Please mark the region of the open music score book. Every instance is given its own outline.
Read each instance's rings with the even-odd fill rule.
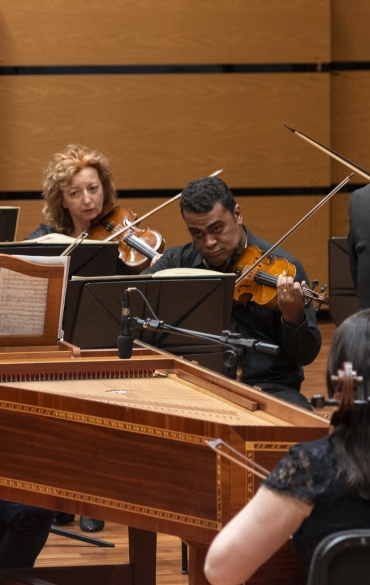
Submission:
[[[42,345],[56,342],[61,334],[63,313],[67,283],[70,257],[51,257],[9,256],[0,254],[0,345]]]
[[[117,275],[100,277],[100,276],[85,278],[87,277],[72,276],[71,280],[126,280],[132,280],[133,278],[138,279],[159,278],[159,279],[168,277],[169,278],[194,277],[195,278],[202,277],[225,276],[225,273],[223,273],[206,269],[192,268],[171,268],[159,271],[153,274]]]

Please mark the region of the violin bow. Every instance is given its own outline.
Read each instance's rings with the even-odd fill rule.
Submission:
[[[251,472],[262,479],[266,479],[270,472],[263,467],[248,458],[221,439],[217,439],[215,440],[205,440],[206,444],[212,448],[216,453],[226,458],[240,466],[246,470]],[[220,446],[224,446],[241,459],[240,461],[233,456],[219,449]]]
[[[370,173],[355,163],[346,158],[340,154],[322,144],[306,135],[284,124],[286,128],[301,138],[327,154],[339,162],[340,162],[365,178],[370,182]]]
[[[145,214],[128,225],[118,229],[111,235],[104,240],[106,242],[110,241],[122,233],[128,230],[148,217],[152,215],[160,210],[169,204],[181,197],[182,191],[176,195],[162,204]],[[219,175],[224,169],[222,168],[209,175],[209,177],[213,177]]]
[[[312,209],[272,246],[250,267],[240,276],[235,280],[235,286],[242,282],[247,275],[249,274],[266,258],[284,241],[299,227],[321,207],[349,181],[352,177],[354,173],[352,173],[348,176],[339,184],[321,201]]]
[[[86,232],[82,232],[66,249],[66,250],[59,255],[61,256],[68,256],[88,235],[88,233]]]

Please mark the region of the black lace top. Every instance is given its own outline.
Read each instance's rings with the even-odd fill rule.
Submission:
[[[337,531],[354,528],[370,528],[370,500],[366,500],[349,492],[343,474],[339,476],[335,448],[335,437],[327,436],[317,441],[299,444],[291,448],[288,455],[281,460],[278,465],[263,483],[264,486],[280,494],[296,498],[308,504],[314,505],[311,515],[303,522],[300,528],[293,536],[293,543],[298,559],[304,567],[308,567],[316,545],[326,536]]]

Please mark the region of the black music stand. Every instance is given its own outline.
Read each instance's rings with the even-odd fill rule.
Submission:
[[[209,272],[206,276],[168,276],[154,277],[150,275],[127,276],[108,279],[73,279],[68,283],[63,323],[64,339],[82,349],[117,348],[117,338],[121,330],[122,299],[125,290],[130,287],[137,287],[145,296],[159,319],[173,326],[218,335],[230,326],[231,315],[235,278],[235,274],[221,274]],[[223,367],[222,360],[223,348],[208,341],[162,332],[144,331],[136,328],[133,332],[133,337],[154,346],[197,362],[206,367],[221,372]],[[131,316],[142,318],[152,317],[140,295],[132,293],[130,297]]]
[[[329,313],[336,326],[339,326],[346,318],[359,311],[359,305],[350,270],[347,238],[343,237],[334,237],[329,240],[329,296],[330,300]]]
[[[73,276],[109,276],[117,274],[117,261],[123,264],[118,258],[118,242],[100,242],[98,241],[93,243],[89,242],[83,242],[73,250],[70,256],[71,258],[69,273],[69,279]],[[59,256],[66,250],[69,245],[68,243],[49,243],[14,242],[10,243],[0,243],[0,254],[34,256]]]
[[[101,547],[116,547],[113,543],[84,535],[67,530],[53,527],[51,527],[49,532],[56,535],[62,536],[83,542]]]
[[[18,219],[19,213],[20,208],[18,207],[0,206],[0,242],[13,242],[15,237]]]

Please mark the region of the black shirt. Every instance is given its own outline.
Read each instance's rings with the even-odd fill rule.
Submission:
[[[256,385],[264,390],[271,391],[278,385],[288,386],[299,390],[304,377],[302,366],[309,364],[316,358],[321,346],[321,336],[318,328],[314,310],[312,306],[305,307],[305,313],[306,317],[303,323],[297,328],[292,327],[283,322],[279,308],[269,309],[254,302],[250,302],[245,305],[233,305],[231,329],[240,333],[243,338],[251,338],[268,343],[278,345],[281,352],[277,355],[261,353],[247,353],[247,359],[243,366],[242,381],[252,386]],[[145,270],[143,274],[152,274],[164,269],[185,267],[202,268],[206,267],[194,244],[190,243],[183,246],[178,246],[167,249],[159,260],[152,266]],[[309,286],[307,275],[302,266],[296,258],[280,248],[275,248],[274,257],[285,258],[296,267],[296,274],[295,279],[301,283],[304,279]],[[244,227],[247,233],[247,244],[257,246],[261,251],[266,251],[271,247],[270,243],[253,235],[248,229]]]
[[[298,531],[293,536],[293,544],[298,558],[304,567],[308,568],[315,548],[324,537],[341,530],[369,528],[370,524],[370,501],[350,492],[344,475],[338,473],[338,463],[335,451],[335,443],[336,439],[335,434],[313,442],[302,443],[290,448],[288,455],[283,458],[263,483],[265,487],[279,494],[295,498],[314,507],[309,517],[305,519]]]

